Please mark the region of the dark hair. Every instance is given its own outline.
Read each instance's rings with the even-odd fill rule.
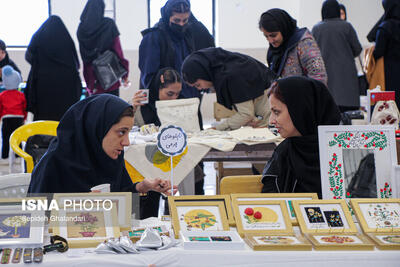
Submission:
[[[0,50],[6,51],[6,45],[4,41],[0,40]]]
[[[157,77],[158,81],[160,81],[160,83],[158,89],[162,89],[167,87],[171,84],[178,83],[182,83],[181,78],[179,74],[175,69],[167,67],[167,68],[162,69],[159,71],[159,75]],[[163,82],[161,82],[161,76],[163,76]]]
[[[130,106],[126,108],[121,114],[117,123],[120,122],[123,117],[134,117],[134,110],[133,106]]]
[[[178,3],[174,5],[173,5],[171,9],[171,17],[173,12],[178,13],[185,13],[190,12],[190,6],[186,3]]]
[[[267,96],[270,97],[272,95],[276,96],[274,97],[276,98],[283,103],[286,104],[286,103],[283,96],[280,88],[278,82],[274,81],[271,86],[268,90],[267,92]]]

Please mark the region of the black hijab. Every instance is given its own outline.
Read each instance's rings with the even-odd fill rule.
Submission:
[[[321,199],[321,185],[319,155],[318,134],[318,125],[337,125],[340,121],[340,113],[338,108],[325,85],[321,82],[310,78],[299,76],[293,76],[278,80],[277,82],[287,106],[292,122],[302,136],[298,137],[288,137],[277,147],[272,158],[267,164],[263,173],[263,181],[264,185],[263,192],[270,192],[271,188],[279,187],[279,192],[317,192]],[[277,184],[275,182],[275,177],[278,177]]]
[[[37,58],[35,57],[43,57],[57,64],[66,66],[75,69],[79,69],[79,62],[75,45],[67,29],[61,19],[57,15],[52,15],[45,21],[32,37],[26,53],[26,59],[32,66]]]
[[[87,98],[73,105],[64,115],[57,129],[57,138],[51,143],[47,152],[34,169],[28,193],[83,192],[89,192],[91,187],[105,183],[111,183],[111,191],[130,191],[134,190],[131,180],[125,168],[123,153],[115,160],[111,159],[104,151],[102,147],[102,140],[113,125],[118,122],[123,111],[127,109],[130,105],[118,97],[108,94],[102,94]]]
[[[343,10],[345,14],[345,21],[347,21],[347,13],[346,8],[343,4],[339,4],[340,10]]]
[[[157,126],[161,126],[161,123],[157,114],[157,110],[155,104],[155,102],[159,100],[159,91],[161,86],[161,82],[160,77],[165,71],[173,68],[167,67],[166,68],[160,69],[155,77],[155,82],[153,83],[151,88],[149,88],[149,103],[143,106],[141,106],[140,111],[144,120],[145,124],[149,124],[153,123]]]
[[[293,36],[297,29],[297,24],[296,20],[291,17],[285,10],[275,8],[267,11],[262,14],[261,19],[263,21],[262,26],[266,31],[271,32],[281,32],[283,39],[283,43],[278,47],[274,47],[270,44],[268,51],[267,58],[269,65],[274,72],[278,73],[284,54],[288,47],[289,39]]]
[[[111,18],[104,17],[104,13],[105,5],[103,0],[88,0],[88,1],[81,15],[80,19],[81,21],[78,27],[77,35],[79,43],[81,55],[83,62],[91,62],[101,53],[111,48],[113,42],[115,37],[119,36],[119,32],[115,23]]]
[[[189,26],[189,22],[185,25],[183,26],[170,24],[169,20],[172,15],[173,11],[172,12],[173,8],[174,7],[180,4],[184,4],[188,6],[190,9],[190,1],[186,0],[168,0],[164,6],[160,9],[161,15],[161,17],[159,21],[155,26],[167,31],[170,35],[178,39],[182,39],[185,37],[185,33]],[[174,29],[177,28],[179,29]]]
[[[387,33],[392,36],[390,37],[400,42],[400,0],[383,0],[382,2],[385,12],[384,14],[382,23],[378,26],[378,30],[381,28],[387,32]]]
[[[229,109],[232,109],[233,104],[240,103],[257,98],[263,94],[265,90],[269,87],[271,82],[274,77],[270,70],[262,63],[251,57],[246,55],[227,51],[221,48],[206,48],[194,52],[185,59],[182,65],[182,71],[183,79],[187,82],[192,83],[198,79],[203,79],[212,82],[216,92],[217,102],[223,105]]]
[[[339,3],[335,0],[327,0],[323,3],[321,12],[322,14],[322,20],[335,18],[340,18],[340,7]]]

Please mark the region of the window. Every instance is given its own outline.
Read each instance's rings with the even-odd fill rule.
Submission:
[[[50,0],[1,0],[0,31],[0,38],[5,42],[8,47],[14,47],[27,46],[29,43],[32,36],[49,16],[49,4]]]
[[[214,21],[213,17],[214,11],[214,0],[190,0],[192,14],[207,27],[208,31],[214,35]],[[148,0],[149,4],[149,27],[152,26],[160,20],[161,14],[160,10],[165,4],[168,0]]]

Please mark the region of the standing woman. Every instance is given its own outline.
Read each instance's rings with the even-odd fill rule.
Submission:
[[[206,48],[193,53],[184,60],[182,67],[182,73],[184,81],[199,90],[213,88],[216,93],[218,103],[231,110],[236,110],[235,114],[215,126],[216,130],[233,130],[245,125],[256,118],[260,116],[259,126],[266,126],[268,121],[269,113],[267,96],[265,92],[274,77],[271,71],[262,63],[249,56],[243,54],[226,51],[221,48]]]
[[[357,69],[354,58],[360,55],[362,48],[355,31],[350,23],[340,18],[340,8],[339,3],[335,0],[325,0],[322,6],[322,21],[315,25],[312,30],[314,37],[317,42],[322,54],[325,64],[328,76],[328,89],[342,112],[346,111],[359,109],[360,103],[360,98]]]
[[[262,181],[264,185],[262,191],[264,193],[293,193],[313,192],[317,193],[320,199],[322,195],[321,186],[319,155],[318,130],[318,125],[337,125],[340,121],[340,113],[332,97],[324,84],[313,79],[298,76],[281,79],[273,83],[268,93],[271,111],[270,124],[273,124],[279,130],[281,137],[287,138],[276,147],[271,159],[264,168]]]
[[[375,49],[373,53],[374,58],[377,60],[382,57],[384,58],[384,65],[385,87],[387,91],[396,91],[396,103],[399,108],[400,106],[400,0],[383,0],[382,2],[385,12],[383,17],[383,21],[378,27],[376,35],[376,40]]]
[[[339,4],[340,10],[340,19],[347,21],[347,14],[345,6],[343,4]]]
[[[296,75],[313,78],[327,84],[327,76],[324,63],[318,46],[313,37],[307,28],[298,28],[295,20],[284,10],[275,8],[267,11],[262,14],[259,21],[259,28],[263,33],[270,45],[267,54],[267,61],[270,68],[279,77],[295,76]]]
[[[79,62],[75,46],[73,41],[63,22],[58,16],[52,15],[46,20],[33,36],[27,49],[25,56],[26,60],[31,64],[31,69],[28,78],[27,86],[25,91],[27,102],[27,111],[34,113],[34,120],[50,120],[59,121],[68,108],[80,99],[82,92],[82,87],[79,75]]]
[[[129,63],[124,57],[119,37],[120,34],[114,20],[104,17],[104,13],[105,5],[103,0],[88,0],[80,18],[81,21],[78,27],[77,35],[79,43],[81,56],[83,63],[83,74],[86,82],[89,95],[105,93],[109,93],[114,95],[119,96],[119,92],[120,82],[118,81],[107,90],[101,87],[95,75],[92,61],[98,57],[99,55],[107,50],[110,50],[116,54],[124,68],[128,71],[126,75],[122,77],[124,84],[128,85]]]

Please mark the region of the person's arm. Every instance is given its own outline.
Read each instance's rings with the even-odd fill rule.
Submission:
[[[320,81],[327,85],[327,79],[328,79],[326,71],[324,62],[319,48],[314,38],[306,38],[301,40],[297,46],[297,53],[299,57],[301,66],[303,70],[303,72],[306,76]]]
[[[353,25],[349,24],[349,29],[348,38],[347,38],[351,47],[353,54],[354,58],[355,57],[359,56],[362,50],[362,47],[357,36],[357,34],[355,30],[352,26]]]
[[[140,107],[138,107],[135,112],[134,117],[134,126],[136,126],[140,127],[144,125],[145,125],[145,123],[143,117],[141,113],[141,111]]]
[[[120,60],[121,63],[127,71],[127,74],[122,77],[124,81],[127,80],[129,73],[129,62],[128,60],[124,58],[122,49],[119,36],[116,36],[113,42],[112,49],[116,54]]]
[[[240,127],[245,125],[254,118],[255,111],[254,110],[254,104],[253,100],[249,100],[241,103],[234,104],[237,111],[235,114],[228,118],[223,121],[223,122],[214,126],[218,130],[226,130],[230,129],[232,130],[240,128]]]
[[[373,55],[376,60],[384,56],[385,52],[387,49],[388,43],[388,39],[384,30],[385,29],[379,28],[377,32],[376,39],[375,48],[373,52]]]
[[[160,57],[161,57],[159,41],[159,35],[155,32],[150,32],[145,34],[141,43],[139,47],[139,68],[141,72],[140,75],[140,88],[151,88],[151,84],[153,81],[155,76],[160,68]]]

